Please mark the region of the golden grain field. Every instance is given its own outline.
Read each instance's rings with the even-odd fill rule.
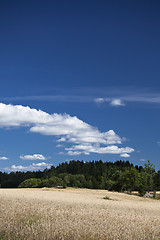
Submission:
[[[119,193],[110,192],[103,190],[69,189],[50,189],[0,189],[0,239],[7,240],[13,239],[20,240],[50,240],[59,239],[76,240],[107,239],[124,240],[128,239],[131,240],[138,239],[151,240],[153,239],[160,240],[160,200],[146,199],[135,196]],[[111,200],[102,199],[107,195]]]

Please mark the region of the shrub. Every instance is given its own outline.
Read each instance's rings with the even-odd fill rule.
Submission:
[[[108,200],[112,200],[107,196],[106,196],[102,199]]]
[[[36,188],[41,187],[41,181],[42,183],[41,179],[35,178],[29,178],[31,179],[27,179],[21,183],[20,184],[18,187],[21,188]]]

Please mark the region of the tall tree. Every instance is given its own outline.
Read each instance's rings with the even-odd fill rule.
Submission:
[[[125,190],[130,191],[128,192],[132,192],[134,188],[135,190],[136,186],[137,188],[139,184],[140,175],[137,169],[133,167],[126,169],[122,174],[121,178],[120,179],[121,182],[124,189]]]
[[[147,188],[148,192],[151,191],[155,190],[154,189],[154,181],[155,171],[155,167],[150,161],[149,159],[147,163],[145,163],[145,167],[144,169],[147,176]]]

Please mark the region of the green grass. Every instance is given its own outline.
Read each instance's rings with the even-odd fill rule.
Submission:
[[[107,196],[106,196],[104,197],[103,198],[103,199],[108,200],[113,200]]]
[[[6,234],[3,230],[3,232],[0,232],[0,240],[7,240]]]

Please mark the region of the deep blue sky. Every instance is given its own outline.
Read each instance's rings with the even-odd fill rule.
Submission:
[[[130,1],[40,1],[2,1],[0,3],[0,102],[4,104],[0,106],[0,158],[7,158],[0,160],[0,167],[1,171],[21,170],[41,168],[73,159],[86,161],[102,159],[104,161],[128,160],[134,164],[143,165],[148,159],[155,164],[156,169],[160,169],[160,135],[159,131],[160,115],[160,16],[160,2],[148,0]],[[26,118],[23,114],[26,106],[30,106],[28,120],[33,108],[51,114],[61,114],[60,128],[64,128],[64,134],[47,134],[39,130],[32,132],[31,128],[35,126],[34,120],[26,124]],[[75,116],[89,126],[75,143],[73,137],[77,137],[80,122],[73,122],[73,127],[69,127],[69,131],[74,131],[62,143],[56,141],[62,137],[66,137],[65,130],[69,125],[63,124],[65,113],[72,117]],[[100,139],[90,142],[82,137],[87,130],[87,137],[93,137],[92,133],[96,134],[96,127],[99,134],[113,130],[121,138],[120,142],[104,143],[98,141],[104,140],[104,136]],[[114,151],[111,155],[104,147],[113,147],[124,148],[129,147],[131,151],[122,151],[120,155]],[[16,105],[22,105],[22,112],[14,111]],[[86,146],[86,153],[80,149],[81,145]],[[16,114],[16,127],[13,122]],[[40,124],[37,119],[36,126]],[[9,109],[8,104],[13,104]],[[3,123],[8,120],[8,124]],[[46,126],[46,121],[42,126]],[[90,126],[93,130],[89,131]],[[125,153],[129,155],[124,157]]]

